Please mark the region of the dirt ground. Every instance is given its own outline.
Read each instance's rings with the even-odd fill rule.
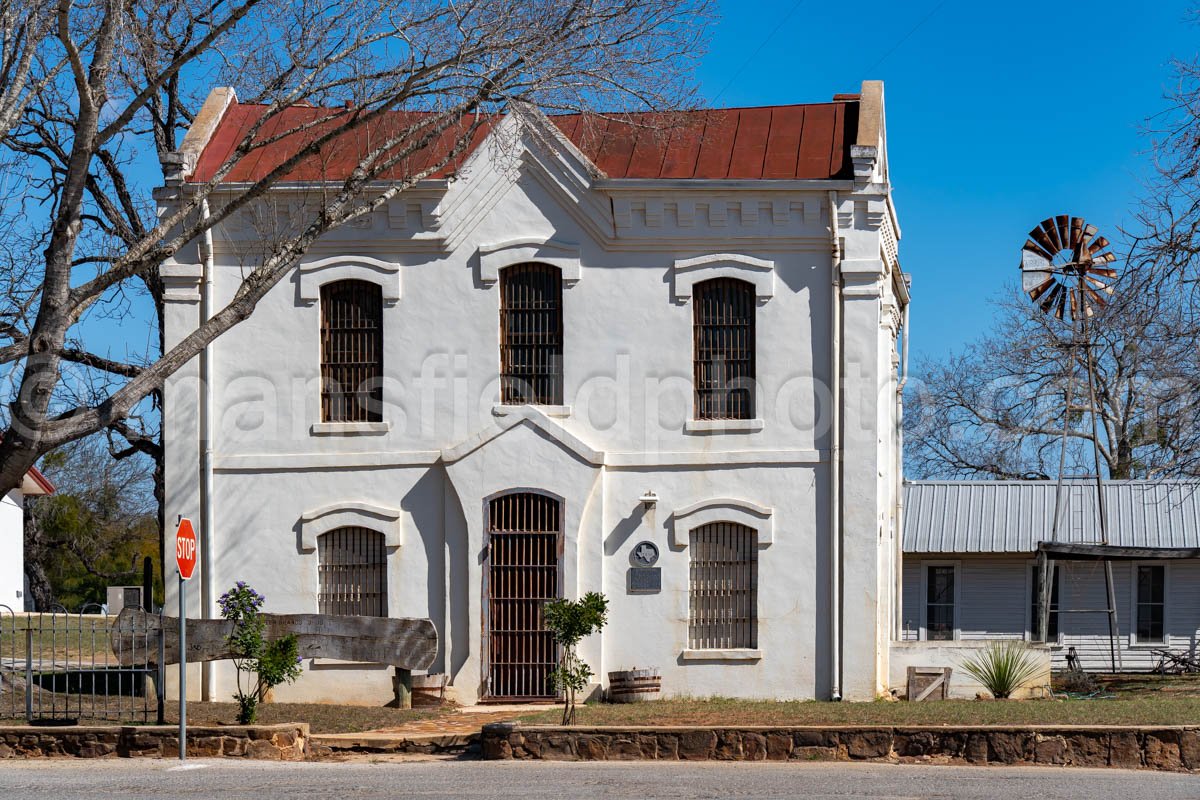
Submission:
[[[1088,697],[1078,695],[1062,699],[1019,701],[965,700],[918,703],[896,702],[853,703],[748,701],[720,698],[666,700],[633,704],[591,704],[579,708],[577,723],[587,725],[855,725],[1086,724],[1200,724],[1200,676],[1164,676],[1141,674],[1097,675],[1098,689]],[[475,722],[491,721],[491,716],[460,715],[454,707],[405,709],[314,704],[265,703],[260,708],[260,723],[306,721],[315,733],[350,733],[379,730],[461,728],[468,716]],[[195,724],[233,724],[236,718],[236,705],[231,702],[189,704],[189,721]],[[514,711],[511,716],[527,723],[559,724],[561,708],[526,712]],[[11,697],[0,696],[0,724],[23,724],[23,707],[10,708]],[[80,723],[103,722],[103,713],[93,714],[85,701]],[[167,723],[178,723],[178,703],[166,704]],[[146,722],[154,723],[153,704],[150,700]],[[144,721],[121,715],[124,725]],[[131,709],[129,698],[118,701]]]

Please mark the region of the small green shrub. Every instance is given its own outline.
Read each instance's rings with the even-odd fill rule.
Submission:
[[[302,673],[296,636],[290,634],[270,642],[265,635],[265,621],[258,615],[266,599],[243,581],[238,581],[233,587],[220,597],[218,602],[222,618],[234,622],[233,630],[227,640],[233,653],[238,688],[234,697],[239,706],[238,719],[239,724],[251,724],[256,720],[258,706],[268,690],[278,685],[295,681]],[[248,678],[248,685],[243,686],[243,675]]]
[[[575,722],[576,694],[585,688],[593,672],[587,663],[578,657],[576,650],[578,643],[586,636],[601,630],[606,623],[608,602],[603,593],[589,592],[577,601],[562,599],[550,601],[543,608],[543,627],[552,633],[556,642],[561,648],[561,656],[558,667],[551,672],[550,679],[556,689],[565,691],[565,700],[562,724],[567,725]]]
[[[962,669],[977,680],[997,699],[1007,699],[1015,692],[1031,680],[1038,673],[1038,666],[1031,651],[1021,642],[1013,641],[997,642],[989,643],[980,653],[966,659],[962,665]]]

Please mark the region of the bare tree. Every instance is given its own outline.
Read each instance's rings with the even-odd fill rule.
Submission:
[[[525,104],[558,110],[668,108],[688,103],[690,65],[701,49],[710,0],[337,0],[81,0],[0,0],[0,178],[7,192],[0,251],[5,270],[0,291],[0,363],[11,386],[0,450],[0,486],[13,487],[41,454],[98,431],[116,430],[134,447],[152,453],[155,437],[134,420],[169,375],[246,317],[316,239],[338,226],[369,213],[460,157],[492,115]],[[350,153],[350,167],[325,184],[317,200],[292,209],[287,230],[272,238],[231,301],[178,344],[118,359],[89,347],[84,321],[123,314],[133,293],[147,292],[161,313],[160,265],[204,232],[254,208],[298,166]],[[262,113],[205,182],[182,184],[178,141],[213,83],[236,84],[243,102],[262,104]],[[290,156],[219,204],[213,193],[239,164],[282,142]],[[327,109],[295,124],[284,113],[299,103]],[[172,188],[161,215],[149,189],[161,182]]]
[[[1046,478],[1058,475],[1064,429],[1068,437],[1066,475],[1092,474],[1095,469],[1086,371],[1089,354],[1094,366],[1100,449],[1106,477],[1123,478],[1194,475],[1200,472],[1200,334],[1192,323],[1190,302],[1176,294],[1153,292],[1135,273],[1118,282],[1114,301],[1090,321],[1087,341],[1069,326],[1043,312],[1019,291],[999,303],[997,324],[987,336],[940,363],[927,361],[917,369],[918,380],[910,381],[905,414],[906,472],[918,478]]]

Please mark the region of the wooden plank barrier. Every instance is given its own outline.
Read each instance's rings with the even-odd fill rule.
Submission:
[[[296,634],[299,654],[302,658],[325,658],[366,663],[386,664],[410,671],[427,669],[433,664],[438,648],[438,637],[431,620],[418,618],[397,618],[311,614],[283,615],[262,613],[268,640]],[[159,654],[155,633],[162,627],[165,631],[165,664],[179,663],[178,622],[176,618],[153,615],[136,608],[124,608],[111,630],[110,639],[122,665],[158,663]],[[187,658],[189,663],[233,658],[227,640],[233,629],[233,622],[221,619],[188,619]]]

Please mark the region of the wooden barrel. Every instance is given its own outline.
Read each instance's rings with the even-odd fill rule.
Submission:
[[[412,700],[414,706],[439,706],[444,700],[447,677],[443,672],[438,674],[418,675],[412,675]]]
[[[614,703],[632,703],[659,699],[661,691],[661,677],[657,669],[635,669],[631,670],[609,672],[609,682],[608,699]]]

